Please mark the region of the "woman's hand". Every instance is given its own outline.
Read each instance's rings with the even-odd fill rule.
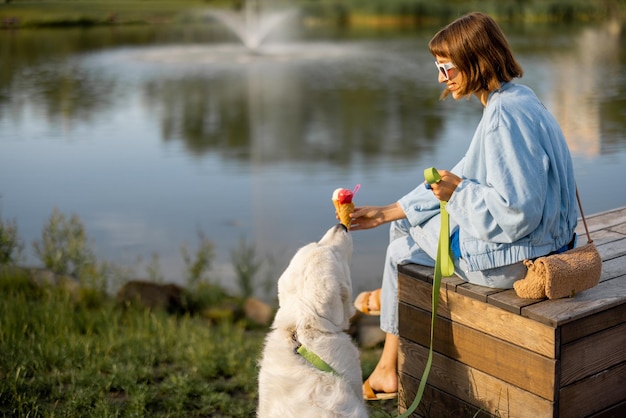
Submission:
[[[362,230],[374,228],[388,222],[406,217],[406,216],[398,203],[394,203],[386,206],[365,206],[356,208],[351,215],[352,221],[350,229],[351,231],[358,230]]]
[[[453,193],[462,180],[462,179],[451,172],[446,170],[438,170],[441,179],[438,183],[430,184],[433,194],[441,201],[448,201],[451,197]]]

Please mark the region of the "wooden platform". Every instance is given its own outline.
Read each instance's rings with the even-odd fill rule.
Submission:
[[[482,416],[515,417],[626,417],[626,207],[586,217],[592,237],[603,259],[603,271],[599,285],[572,298],[556,300],[531,300],[518,298],[513,290],[499,290],[468,284],[454,276],[442,280],[434,341],[434,358],[423,399],[414,416],[435,417],[465,417]],[[399,308],[400,342],[399,365],[400,384],[399,409],[402,413],[412,402],[426,363],[430,341],[431,302],[433,269],[417,265],[401,266],[399,273]],[[587,242],[582,223],[578,227],[579,243]]]

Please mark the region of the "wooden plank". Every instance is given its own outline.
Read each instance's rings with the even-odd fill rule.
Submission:
[[[556,391],[556,360],[548,358],[534,352],[438,316],[435,323],[434,342],[434,349],[438,352],[505,381],[551,401],[555,401]],[[404,303],[399,303],[399,329],[400,335],[409,340],[427,347],[430,347],[430,327],[431,313]]]
[[[435,352],[428,380],[428,385],[476,407],[500,417],[544,417],[554,414],[555,403],[542,398],[497,378]],[[427,361],[429,348],[401,339],[400,344],[399,371],[414,377],[421,377]]]
[[[519,298],[513,289],[510,289],[505,291],[493,294],[488,296],[487,303],[516,314],[521,314],[522,308],[540,302],[545,299],[529,299]]]
[[[600,246],[606,244],[618,242],[624,238],[624,234],[611,230],[607,229],[604,229],[593,232],[591,235],[592,239],[596,245],[596,246]],[[585,244],[588,240],[584,230],[582,232],[577,230],[578,238],[578,246]]]
[[[563,346],[561,350],[561,379],[560,386],[562,387],[611,367],[615,365],[626,361],[626,322],[619,325],[597,333]]]
[[[609,260],[613,258],[623,257],[626,253],[626,238],[622,238],[611,242],[600,244],[596,243],[596,247],[603,261]]]
[[[407,264],[405,265],[399,265],[398,268],[399,274],[404,274],[409,277],[432,284],[434,277],[434,271],[433,267],[414,264]],[[446,288],[455,292],[457,286],[461,285],[467,282],[455,275],[450,277],[443,277],[441,283],[441,288]]]
[[[458,286],[466,284],[467,282],[459,277],[455,275],[456,276],[442,278],[441,287],[451,291],[457,291]]]
[[[622,323],[626,320],[626,303],[615,307],[580,319],[576,321],[567,323],[561,327],[561,344],[563,345],[592,334],[612,327]]]
[[[626,235],[626,222],[621,224],[610,228],[610,230],[623,235]]]
[[[474,418],[493,417],[492,415],[460,400],[448,394],[426,384],[422,399],[416,411],[410,415],[411,418],[420,417],[457,418]],[[400,373],[399,378],[400,389],[398,400],[398,409],[399,413],[404,413],[411,404],[418,389],[420,380],[408,375]]]
[[[522,315],[535,320],[557,327],[577,320],[583,317],[589,316],[615,307],[626,303],[626,275],[599,283],[596,287],[579,293],[572,298],[566,298],[541,302],[522,308]]]
[[[612,210],[591,215],[592,216],[586,215],[587,226],[591,232],[603,229],[608,229],[619,225],[626,224],[626,206],[621,208],[617,208]],[[582,220],[579,220],[578,228],[582,228],[584,234],[584,226]]]
[[[489,296],[495,294],[502,292],[502,289],[496,289],[483,286],[477,285],[470,283],[467,283],[457,286],[456,291],[458,293],[485,303],[487,302]]]
[[[600,282],[608,281],[623,275],[626,273],[626,257],[620,257],[607,260],[602,262],[602,271],[600,279]]]
[[[399,273],[405,274],[411,277],[427,282],[431,283],[433,282],[434,272],[433,267],[430,267],[417,264],[406,264],[404,265],[398,265],[398,269]]]
[[[556,333],[554,328],[462,295],[445,289],[441,289],[438,310],[438,315],[476,330],[551,358],[556,358]],[[399,274],[399,301],[409,304],[430,312],[432,304],[431,300],[432,286],[423,282],[412,279],[403,274]]]
[[[626,361],[610,369],[601,372],[597,374],[568,386],[561,389],[560,394],[560,407],[559,416],[565,418],[587,416],[596,413],[625,400],[626,400]]]
[[[626,400],[619,403],[611,406],[604,410],[594,414],[587,418],[609,418],[626,417]]]

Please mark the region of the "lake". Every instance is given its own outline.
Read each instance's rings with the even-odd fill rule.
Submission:
[[[409,30],[345,30],[301,27],[287,35],[273,37],[255,53],[246,50],[226,29],[214,23],[203,25],[0,31],[0,214],[5,221],[15,219],[25,244],[24,263],[38,264],[32,247],[55,208],[68,215],[75,214],[83,221],[98,258],[132,269],[134,277],[148,277],[147,268],[156,265],[162,280],[180,282],[185,273],[181,247],[196,248],[201,234],[214,243],[216,256],[211,277],[234,290],[231,254],[242,242],[253,246],[264,267],[257,278],[260,297],[273,297],[272,285],[298,247],[317,239],[336,222],[331,197],[334,188],[362,185],[354,200],[357,205],[392,203],[421,182],[424,167],[449,168],[462,157],[483,110],[478,101],[440,101],[436,67],[426,45],[438,27]],[[519,82],[531,86],[561,124],[571,149],[582,201],[587,215],[626,205],[626,194],[621,182],[626,176],[626,53],[623,28],[619,22],[592,25],[560,26],[502,25],[526,74]],[[387,238],[387,226],[375,230],[355,232],[352,271],[355,292],[379,286]]]

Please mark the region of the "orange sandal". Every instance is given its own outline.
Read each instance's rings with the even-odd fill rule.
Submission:
[[[397,392],[388,393],[384,392],[377,392],[372,389],[368,378],[363,384],[363,394],[364,400],[369,401],[388,400],[397,398]]]
[[[380,315],[380,308],[381,304],[380,299],[381,288],[373,291],[368,291],[360,293],[355,300],[354,305],[357,310],[367,315],[377,316]]]

